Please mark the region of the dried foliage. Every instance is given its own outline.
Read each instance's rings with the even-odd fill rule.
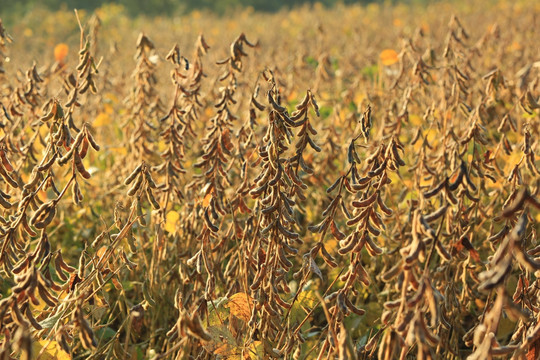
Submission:
[[[540,64],[538,56],[538,5],[523,1],[517,9],[503,2],[485,6],[491,17],[462,11],[459,15],[447,15],[448,3],[433,5],[415,19],[400,7],[343,7],[332,10],[317,27],[314,19],[326,13],[320,8],[293,10],[285,15],[298,26],[295,38],[267,31],[279,18],[246,13],[236,19],[246,32],[234,38],[216,33],[209,37],[188,32],[192,53],[172,36],[138,35],[133,57],[124,43],[100,55],[110,22],[93,15],[85,26],[81,22],[77,59],[71,58],[68,45],[61,42],[48,62],[36,61],[17,71],[16,43],[0,23],[0,358],[173,359],[369,359],[488,359],[495,358],[536,359],[540,357],[540,248],[537,237],[540,214],[539,128],[540,120]],[[174,45],[168,53],[160,47]],[[384,25],[368,23],[375,18]]]

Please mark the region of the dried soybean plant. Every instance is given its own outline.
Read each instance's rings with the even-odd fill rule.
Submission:
[[[173,84],[175,85],[175,92],[173,96],[173,102],[169,111],[165,117],[161,119],[161,122],[169,121],[169,125],[164,129],[160,135],[167,145],[167,149],[159,155],[165,160],[162,165],[156,167],[156,171],[160,172],[165,174],[165,182],[160,190],[166,193],[166,199],[164,203],[164,210],[168,207],[170,196],[173,195],[173,199],[180,200],[184,198],[178,177],[186,172],[182,164],[185,156],[184,143],[184,135],[189,127],[184,119],[185,111],[181,109],[180,99],[180,95],[185,92],[182,82],[186,81],[186,76],[181,72],[189,70],[189,62],[180,54],[180,50],[177,43],[165,58],[175,65],[175,68],[171,75]]]
[[[286,172],[287,159],[284,155],[294,135],[292,131],[295,124],[285,107],[280,105],[281,99],[273,74],[269,71],[266,75],[270,84],[270,89],[267,93],[268,103],[268,126],[262,143],[258,148],[260,173],[254,180],[254,188],[248,193],[256,199],[259,207],[260,228],[256,234],[248,260],[256,270],[254,278],[250,286],[256,301],[248,324],[252,332],[257,332],[270,356],[279,357],[283,352],[288,354],[292,338],[289,338],[283,349],[276,349],[271,345],[280,332],[282,315],[291,305],[281,298],[290,291],[286,277],[294,264],[286,257],[299,253],[297,247],[302,242],[294,228],[297,222],[294,217],[293,207],[296,203],[289,194],[292,183],[292,175]]]
[[[196,238],[201,248],[188,260],[188,264],[196,264],[198,273],[201,274],[203,264],[209,276],[206,283],[205,297],[214,292],[215,281],[214,276],[214,260],[207,255],[210,245],[214,242],[220,229],[216,222],[229,211],[229,194],[227,190],[232,184],[229,178],[229,173],[234,165],[232,134],[233,123],[237,118],[232,107],[236,104],[235,95],[238,83],[237,75],[242,69],[242,58],[248,56],[244,51],[244,46],[254,47],[255,45],[249,42],[243,33],[231,45],[229,57],[216,63],[224,69],[219,79],[226,84],[221,87],[215,104],[216,114],[210,119],[205,136],[202,140],[203,149],[203,155],[193,167],[202,169],[202,174],[196,175],[189,187],[197,186],[201,189],[200,194],[203,199],[202,204],[193,209],[204,219],[202,231]],[[217,251],[224,242],[220,240],[213,248],[213,252]]]
[[[64,262],[59,244],[49,241],[50,229],[58,226],[59,204],[71,186],[74,202],[80,205],[82,198],[79,182],[81,177],[88,180],[91,176],[81,160],[86,156],[89,147],[100,149],[85,124],[80,130],[74,125],[73,114],[79,95],[93,85],[91,76],[98,71],[86,45],[81,42],[80,59],[76,74],[71,76],[73,89],[68,97],[66,105],[61,105],[58,99],[53,99],[44,105],[46,111],[35,128],[36,133],[42,125],[47,129],[46,145],[42,159],[39,163],[34,165],[31,175],[25,183],[17,175],[17,182],[8,174],[15,171],[2,150],[2,176],[13,188],[22,188],[19,200],[8,218],[3,220],[0,256],[3,271],[13,290],[10,295],[2,299],[0,307],[2,315],[1,328],[6,340],[2,350],[3,356],[10,357],[12,349],[25,358],[32,358],[32,331],[41,331],[39,337],[58,337],[64,352],[71,353],[71,346],[77,346],[72,337],[77,336],[84,349],[95,349],[97,345],[93,331],[81,309],[82,304],[90,299],[92,290],[80,285],[81,281],[86,280],[84,273],[84,252],[80,257],[79,270]],[[69,162],[68,179],[58,191],[57,185],[64,180],[56,174]],[[38,105],[29,99],[37,89],[29,78],[26,103]],[[42,200],[38,194],[49,188],[54,196],[51,200]],[[67,321],[62,326],[66,332],[54,332],[60,326],[62,317]],[[60,295],[67,299],[81,299],[76,304],[72,301],[60,301]],[[35,69],[28,73],[29,77],[34,73],[33,78],[39,77]],[[35,306],[42,306],[42,311],[36,313]],[[69,311],[75,311],[75,315],[69,320]],[[85,37],[81,27],[81,40]],[[73,131],[77,132],[76,136],[71,135]],[[3,205],[9,204],[4,200]]]
[[[8,103],[4,109],[4,115],[13,127],[13,132],[17,129],[18,123],[26,112],[30,114],[38,114],[38,106],[41,102],[40,85],[44,81],[38,73],[37,66],[34,62],[32,67],[25,72],[24,80],[20,79],[19,84],[15,89],[13,89],[9,98]]]
[[[291,333],[291,329],[286,320],[293,304],[286,302],[291,290],[286,280],[294,264],[288,258],[298,253],[298,246],[303,243],[295,229],[298,225],[294,208],[298,206],[297,202],[306,200],[304,192],[307,187],[301,178],[299,168],[309,174],[313,171],[304,159],[304,152],[308,144],[315,150],[320,150],[311,137],[316,133],[308,118],[310,104],[317,111],[317,104],[312,93],[308,91],[301,103],[297,105],[297,110],[291,114],[281,104],[281,98],[274,75],[270,70],[266,70],[263,75],[268,81],[270,88],[267,93],[268,106],[264,106],[255,100],[256,96],[252,96],[252,104],[260,110],[268,109],[268,123],[262,144],[258,146],[258,158],[253,165],[261,169],[260,173],[254,180],[249,194],[257,200],[252,218],[257,220],[255,228],[250,231],[253,235],[249,249],[248,259],[249,269],[255,273],[250,288],[255,300],[248,323],[252,337],[260,338],[264,349],[272,357],[285,356],[293,351],[298,338]],[[300,127],[295,151],[292,156],[287,157],[289,146],[294,141],[294,127]]]
[[[199,167],[205,172],[192,184],[206,184],[202,195],[212,197],[212,208],[223,215],[226,210],[226,204],[223,198],[225,187],[231,184],[228,178],[227,171],[232,167],[232,162],[227,158],[232,158],[233,143],[231,130],[234,122],[237,118],[233,113],[232,108],[237,102],[234,97],[238,84],[237,75],[242,69],[242,58],[248,55],[243,51],[244,46],[255,47],[247,39],[243,33],[231,44],[230,56],[216,63],[224,68],[219,80],[227,81],[226,85],[220,88],[216,105],[216,114],[209,120],[210,124],[205,137],[202,141],[204,154],[195,167]]]
[[[181,87],[182,105],[185,112],[183,117],[184,121],[183,132],[190,135],[192,137],[196,137],[196,134],[193,128],[195,123],[200,120],[199,114],[204,105],[201,102],[201,89],[203,77],[206,77],[203,70],[203,56],[207,54],[209,47],[201,33],[196,40],[195,49],[193,55],[193,59],[189,71],[187,82],[184,86]]]
[[[390,358],[400,352],[402,358],[408,354],[411,346],[417,346],[417,357],[436,357],[435,349],[446,348],[452,356],[461,357],[457,331],[463,331],[465,344],[478,346],[474,355],[483,358],[493,355],[512,353],[518,347],[498,345],[494,337],[501,314],[502,303],[510,309],[516,309],[516,305],[505,300],[508,296],[500,289],[495,303],[486,303],[486,310],[493,306],[482,319],[490,319],[482,329],[488,328],[488,332],[481,333],[477,327],[464,329],[461,315],[451,299],[458,299],[462,303],[472,302],[483,295],[479,292],[487,290],[483,285],[470,287],[470,282],[479,282],[478,266],[473,263],[482,263],[472,239],[475,233],[479,231],[493,212],[494,199],[485,208],[481,203],[486,190],[485,181],[497,182],[501,175],[491,150],[481,154],[481,148],[488,145],[491,140],[485,126],[496,112],[496,105],[490,101],[504,85],[504,80],[492,80],[493,72],[481,79],[489,81],[486,88],[488,95],[474,108],[468,105],[475,90],[468,89],[474,85],[468,72],[474,72],[471,62],[475,55],[465,45],[466,33],[455,16],[449,26],[454,28],[448,38],[455,40],[462,47],[451,62],[464,62],[464,67],[447,66],[449,78],[443,80],[453,82],[452,90],[441,103],[448,108],[439,111],[450,115],[439,121],[434,115],[436,107],[428,108],[423,118],[430,127],[436,126],[444,135],[436,148],[425,135],[426,130],[419,128],[411,144],[420,143],[420,155],[411,170],[416,173],[415,183],[419,188],[421,183],[430,178],[434,181],[418,200],[410,203],[409,216],[411,220],[410,234],[412,241],[399,249],[403,259],[382,275],[382,280],[386,282],[396,279],[400,283],[401,299],[385,302],[386,313],[382,315],[382,322],[387,326],[379,348],[379,358]],[[436,273],[431,273],[431,263],[438,254],[440,260]],[[510,226],[506,225],[496,237],[490,236],[488,241],[493,241],[507,233]],[[455,117],[464,119],[469,128],[464,128],[454,121]],[[426,90],[435,83],[422,80],[419,85]],[[442,58],[448,57],[448,44]],[[460,279],[463,283],[459,289],[455,285]],[[464,250],[470,254],[464,259],[462,254]],[[511,269],[502,265],[496,269]],[[468,161],[462,160],[469,152]],[[422,308],[429,311],[423,316]],[[473,332],[477,337],[472,341]],[[412,88],[413,94],[419,90]],[[473,214],[483,214],[479,218]]]
[[[197,221],[193,225],[201,228],[196,233],[184,225],[181,231],[192,239],[188,240],[197,251],[186,261],[187,269],[180,265],[179,271],[186,282],[193,283],[194,294],[189,296],[197,296],[198,307],[191,317],[187,317],[184,302],[190,299],[176,295],[175,306],[179,311],[179,317],[176,323],[167,334],[172,339],[177,339],[179,335],[185,334],[187,325],[188,332],[198,338],[209,341],[205,348],[212,349],[222,340],[205,332],[199,322],[199,317],[203,317],[207,311],[207,301],[212,302],[216,292],[216,278],[222,280],[217,269],[221,264],[215,260],[224,255],[231,234],[229,230],[220,229],[218,225],[226,215],[231,212],[228,188],[232,184],[227,173],[234,165],[232,126],[238,116],[234,116],[235,94],[238,85],[237,74],[242,70],[242,58],[248,55],[242,50],[245,45],[252,47],[256,46],[248,41],[243,33],[232,43],[229,57],[217,63],[223,70],[218,79],[225,84],[220,88],[215,106],[217,112],[209,121],[205,137],[201,140],[203,155],[193,167],[202,169],[202,173],[194,176],[193,180],[186,188],[192,193],[199,192],[202,199],[189,208],[185,206],[182,214],[196,220],[203,218],[203,222]],[[182,123],[179,135],[193,134],[192,123],[198,119],[197,107],[202,106],[198,99],[200,82],[203,75],[201,57],[208,49],[203,37],[199,36],[196,47],[195,67],[188,76],[186,88],[180,85],[179,89],[182,93],[182,113],[190,119]],[[191,267],[194,271],[195,279],[187,280],[185,276]],[[201,295],[199,285],[204,286],[204,291]],[[229,341],[223,346],[232,346]]]
[[[4,75],[5,74],[5,70],[3,67],[3,63],[5,60],[7,56],[5,53],[7,46],[6,47],[7,44],[12,42],[12,38],[9,34],[4,27],[0,19],[0,39],[1,61],[0,65],[2,65],[0,72],[0,74]]]
[[[361,135],[368,141],[372,123],[372,108],[368,106],[359,121],[362,134],[357,136],[350,142],[347,153],[349,168],[346,174],[340,177],[328,188],[327,192],[331,193],[337,190],[337,194],[323,213],[324,220],[316,226],[311,226],[310,230],[321,233],[321,239],[318,245],[311,250],[312,255],[316,255],[318,251],[322,250],[323,259],[331,266],[336,266],[336,261],[326,251],[322,242],[328,229],[339,243],[338,252],[340,256],[350,256],[348,269],[341,274],[339,278],[344,282],[340,289],[329,294],[325,298],[326,302],[336,302],[328,310],[328,332],[320,351],[320,356],[326,351],[343,353],[345,345],[343,341],[338,341],[338,337],[346,338],[346,328],[343,324],[344,317],[350,314],[363,315],[364,311],[353,304],[358,296],[358,291],[355,287],[356,282],[368,287],[372,281],[371,276],[366,272],[361,250],[366,249],[370,256],[378,256],[383,254],[383,250],[374,239],[380,236],[385,229],[383,217],[390,217],[394,213],[385,203],[385,186],[391,183],[389,176],[390,171],[397,172],[399,167],[405,165],[402,156],[403,147],[394,136],[387,144],[383,143],[375,147],[365,160],[364,176],[358,171],[361,160],[355,143]],[[346,226],[355,228],[351,234],[345,235],[338,227],[335,216],[338,208],[346,218]],[[342,195],[343,189],[354,195],[352,202],[353,212],[349,211]]]
[[[200,90],[202,80],[204,76],[202,58],[209,48],[202,35],[198,36],[194,53],[194,61],[192,65],[181,53],[177,44],[171,49],[166,57],[175,67],[171,74],[171,79],[175,88],[171,107],[167,113],[160,121],[165,124],[168,120],[170,125],[163,130],[160,135],[169,147],[160,156],[166,161],[154,169],[165,174],[166,180],[160,190],[168,194],[173,194],[177,200],[184,198],[183,191],[178,178],[182,174],[187,173],[182,164],[185,154],[186,138],[193,139],[196,135],[193,128],[195,123],[200,121],[199,112],[202,107]],[[169,197],[164,204],[164,210],[168,208]]]
[[[129,152],[137,162],[145,160],[153,160],[155,154],[155,150],[152,145],[157,127],[155,119],[159,119],[162,112],[162,106],[155,87],[157,80],[155,73],[158,56],[155,52],[155,47],[153,42],[144,33],[140,33],[136,43],[136,51],[135,58],[137,62],[136,67],[131,76],[135,79],[135,84],[129,96],[126,100],[126,104],[130,110],[129,116],[124,125],[125,142]]]

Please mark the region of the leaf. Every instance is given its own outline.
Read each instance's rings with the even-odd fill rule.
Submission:
[[[300,324],[311,309],[317,304],[318,300],[314,290],[303,290],[298,296],[296,301],[292,305],[290,313],[290,318],[291,324]],[[309,321],[306,321],[302,326],[301,331],[305,331],[311,327]]]
[[[57,323],[64,313],[62,312],[58,312],[58,313],[50,317],[45,319],[38,323],[40,324],[42,328],[47,329],[47,328],[51,328]]]
[[[93,126],[96,127],[102,127],[108,125],[112,123],[112,119],[110,115],[106,113],[102,112],[101,111],[96,117],[93,123]]]
[[[117,333],[114,329],[113,329],[107,326],[106,327],[98,328],[95,331],[96,337],[101,340],[106,341],[111,339],[118,334]]]
[[[100,247],[96,253],[97,258],[100,259],[106,252],[108,248],[107,246],[104,246]]]
[[[212,301],[212,304],[208,304],[209,312],[208,317],[208,321],[209,327],[219,325],[223,325],[224,322],[229,318],[230,312],[229,308],[224,307],[228,301],[227,297],[222,297]]]
[[[166,222],[164,227],[164,231],[165,230],[170,233],[174,233],[176,230],[176,225],[179,220],[180,216],[176,211],[169,211],[166,216]]]
[[[421,125],[422,125],[423,121],[422,117],[416,114],[409,114],[409,123],[417,127]]]
[[[388,66],[392,65],[398,62],[399,61],[397,52],[395,50],[391,49],[384,49],[380,54],[380,59],[383,65]]]
[[[321,271],[317,265],[314,259],[310,256],[310,270],[311,272],[316,274],[322,281],[323,279],[323,277]]]
[[[71,356],[61,348],[59,344],[55,341],[44,340],[40,340],[33,343],[33,353],[40,356],[36,356],[35,359],[46,360],[66,360],[71,359]]]
[[[453,250],[453,254],[460,252],[464,249],[468,250],[473,260],[480,263],[481,259],[478,252],[471,243],[468,237],[462,237],[457,243],[453,245],[454,249]]]
[[[264,357],[264,347],[261,341],[254,341],[249,345],[247,350],[248,350],[249,355],[245,353],[244,357],[247,359],[252,359],[254,360],[259,359],[263,359]]]
[[[208,207],[211,201],[212,197],[212,192],[209,193],[204,197],[202,206],[205,208]]]
[[[529,360],[536,360],[540,354],[540,339],[538,339],[534,341],[534,342],[529,348],[529,349],[526,355],[526,359]]]
[[[209,326],[206,330],[210,335],[212,339],[209,341],[203,343],[204,348],[210,353],[215,355],[228,356],[233,355],[236,351],[237,347],[236,342],[233,335],[227,327],[226,325],[219,325],[215,326]]]
[[[251,317],[251,310],[253,307],[253,300],[250,295],[243,293],[237,293],[229,297],[229,302],[224,306],[230,309],[231,314],[245,321],[249,321]]]
[[[54,56],[55,60],[59,63],[63,63],[68,54],[69,50],[69,48],[67,44],[63,43],[60,43],[55,46],[54,51]]]

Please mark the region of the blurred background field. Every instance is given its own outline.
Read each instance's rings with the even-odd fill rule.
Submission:
[[[90,19],[94,13],[99,19],[99,36],[96,47],[105,61],[114,66],[119,64],[122,71],[129,74],[124,62],[131,54],[139,33],[143,32],[156,42],[157,54],[162,57],[167,53],[172,43],[179,43],[185,53],[191,51],[196,37],[202,33],[215,51],[221,43],[223,51],[227,48],[226,38],[234,39],[236,33],[247,32],[266,46],[256,49],[263,59],[277,52],[274,43],[284,49],[304,41],[310,47],[303,52],[288,52],[281,54],[288,66],[300,64],[313,66],[322,51],[330,57],[336,70],[339,62],[354,62],[354,67],[341,66],[338,79],[354,79],[349,70],[369,72],[369,66],[376,66],[380,51],[389,48],[398,50],[403,40],[421,29],[428,39],[436,39],[448,19],[440,14],[453,14],[476,25],[468,30],[478,36],[502,21],[510,28],[501,35],[507,46],[503,50],[509,58],[508,65],[523,66],[522,50],[534,42],[535,29],[514,19],[531,14],[530,9],[536,9],[538,5],[528,1],[484,1],[480,4],[460,0],[451,2],[430,1],[404,2],[378,2],[345,4],[341,2],[285,2],[268,3],[272,12],[260,12],[255,9],[266,9],[261,4],[247,5],[240,1],[187,4],[185,9],[172,10],[168,4],[163,4],[164,9],[154,13],[141,9],[147,2],[134,1],[130,3],[114,2],[101,4],[96,2],[87,10],[88,2],[82,2],[84,6],[76,8],[77,3],[20,1],[2,3],[4,24],[16,40],[9,48],[11,61],[4,64],[10,70],[21,69],[36,61],[40,67],[54,63],[54,45],[65,42],[70,48],[68,60],[75,61],[75,50],[78,46],[79,32],[73,9],[77,8],[83,21]],[[212,51],[209,55],[211,61],[223,56],[224,52]],[[516,33],[522,34],[522,39],[509,40]],[[119,56],[126,56],[122,61],[115,61]],[[306,83],[299,83],[298,88],[306,87]],[[270,63],[256,64],[262,68]],[[431,46],[442,46],[433,42]]]

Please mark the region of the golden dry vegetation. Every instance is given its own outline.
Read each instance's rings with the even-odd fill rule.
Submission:
[[[537,235],[540,218],[539,140],[540,136],[540,5],[532,1],[439,2],[429,6],[377,5],[326,8],[316,5],[270,15],[243,10],[221,19],[199,11],[183,18],[130,19],[112,4],[93,13],[37,13],[10,27],[0,25],[0,359],[399,359],[487,359],[496,358],[537,359],[540,355],[540,248]]]

